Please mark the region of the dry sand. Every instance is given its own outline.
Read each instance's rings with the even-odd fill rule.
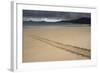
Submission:
[[[44,42],[39,40],[34,37],[34,35],[36,36],[40,36],[40,37],[55,41],[65,44],[67,44],[83,48],[88,49],[90,50],[91,46],[90,48],[91,44],[90,46],[91,39],[90,38],[91,34],[91,30],[89,26],[75,27],[59,26],[41,26],[43,27],[39,26],[27,26],[29,27],[24,27],[23,32],[23,62],[31,62],[46,61],[56,61],[71,60],[75,60],[88,59],[90,58],[85,57],[81,55],[80,55],[67,51],[61,49],[56,47]],[[66,47],[69,49],[72,49],[68,47]]]

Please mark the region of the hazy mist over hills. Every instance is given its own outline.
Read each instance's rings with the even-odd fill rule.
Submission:
[[[32,22],[30,23],[35,22],[57,22],[55,23],[60,22],[65,22],[76,23],[80,23],[83,24],[81,23],[86,24],[90,24],[91,22],[91,14],[89,13],[85,13],[71,12],[63,12],[49,11],[44,11],[30,10],[23,10],[23,20],[24,24],[26,22]]]

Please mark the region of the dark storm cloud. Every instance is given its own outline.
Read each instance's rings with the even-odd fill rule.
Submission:
[[[86,17],[90,18],[90,14],[88,13],[82,13],[68,12],[63,12],[49,11],[42,11],[28,10],[23,10],[23,16],[26,17],[47,17],[60,18],[58,17],[63,18],[67,18],[65,19],[72,18],[72,19],[75,18]]]
[[[91,14],[90,13],[86,13],[72,12],[65,12],[51,11],[46,11],[32,10],[23,10],[23,21],[26,22],[65,22],[76,23],[89,24],[91,23]]]

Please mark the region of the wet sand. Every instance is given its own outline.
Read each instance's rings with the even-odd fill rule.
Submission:
[[[90,45],[91,40],[90,35],[91,37],[91,31],[90,26],[80,26],[76,27],[64,26],[27,26],[29,27],[24,27],[23,30],[23,62],[31,62],[48,61],[55,61],[72,60],[81,60],[90,59],[90,48],[91,44]],[[83,50],[78,50],[77,47],[81,49],[89,50],[89,52],[84,51],[84,50],[82,51]],[[88,55],[89,57],[85,56],[83,55]],[[65,45],[67,44],[67,46],[63,46]],[[59,43],[54,43],[57,42]],[[55,42],[52,42],[53,41]],[[71,46],[68,46],[69,45]],[[74,46],[76,47],[73,47]],[[64,49],[61,49],[62,48]],[[80,53],[81,52],[81,55]]]

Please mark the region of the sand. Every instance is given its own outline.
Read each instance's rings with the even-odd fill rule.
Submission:
[[[60,48],[59,47],[65,47],[65,49],[69,49],[70,50],[72,49],[72,51],[76,51],[78,49],[74,49],[73,47],[60,45],[55,43],[49,42],[45,40],[42,39],[46,39],[47,39],[51,41],[54,41],[59,42],[63,44],[66,44],[79,47],[82,48],[86,48],[84,49],[90,50],[91,48],[91,37],[90,39],[91,35],[91,31],[90,26],[79,26],[75,27],[65,26],[28,26],[23,28],[23,62],[32,62],[49,61],[56,61],[73,60],[83,60],[90,59],[90,57],[85,57],[83,54],[83,56],[76,53],[70,52],[70,51],[66,51]],[[87,55],[88,54],[90,54],[90,51],[89,53],[87,52],[84,53],[84,51],[80,50],[82,51],[77,51],[79,52],[83,52],[83,53]],[[40,39],[36,39],[40,37],[41,39],[39,40]],[[58,47],[56,47],[57,45]]]

